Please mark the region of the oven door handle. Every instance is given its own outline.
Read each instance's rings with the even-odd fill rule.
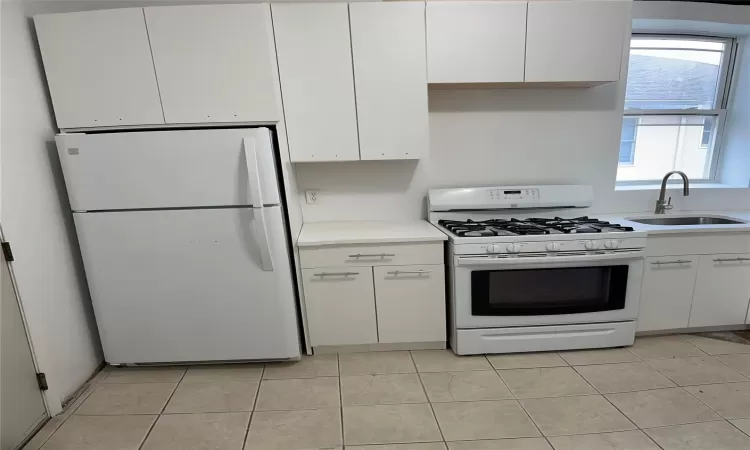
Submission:
[[[531,257],[484,258],[480,257],[457,257],[457,266],[511,266],[522,265],[526,266],[533,265],[543,266],[558,265],[569,263],[584,262],[588,263],[614,261],[623,261],[643,259],[644,255],[641,251],[616,254],[569,256]]]

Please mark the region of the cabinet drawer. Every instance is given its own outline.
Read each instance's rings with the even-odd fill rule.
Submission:
[[[444,265],[422,265],[377,267],[373,268],[378,321],[379,343],[435,342],[446,341],[446,314]]]
[[[367,344],[377,343],[377,332],[372,268],[368,267],[357,268],[347,267],[331,267],[323,269],[302,269],[305,302],[312,346],[333,346]]]
[[[435,243],[372,245],[359,245],[327,246],[308,249],[304,248],[300,249],[300,259],[303,268],[342,266],[378,266],[424,264],[444,264],[443,243]]]

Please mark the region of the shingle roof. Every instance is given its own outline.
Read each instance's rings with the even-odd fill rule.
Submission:
[[[672,58],[640,55],[630,55],[630,60],[626,92],[626,107],[635,108],[681,108],[698,107],[711,108],[714,101],[718,72],[718,67],[711,64]]]

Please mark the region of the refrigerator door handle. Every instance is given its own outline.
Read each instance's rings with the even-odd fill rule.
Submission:
[[[258,237],[258,242],[260,250],[261,261],[262,269],[265,271],[274,271],[273,261],[271,253],[270,243],[266,224],[264,207],[252,208],[254,219],[254,224],[255,232]]]
[[[249,196],[252,206],[256,208],[263,207],[263,198],[259,172],[255,139],[246,137],[242,139],[247,172],[249,189]]]

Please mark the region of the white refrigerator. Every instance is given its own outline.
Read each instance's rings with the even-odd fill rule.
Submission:
[[[56,140],[105,357],[110,364],[168,363],[208,361],[291,359],[300,357],[300,348],[293,271],[276,167],[272,131],[266,128],[152,131],[57,135]]]

